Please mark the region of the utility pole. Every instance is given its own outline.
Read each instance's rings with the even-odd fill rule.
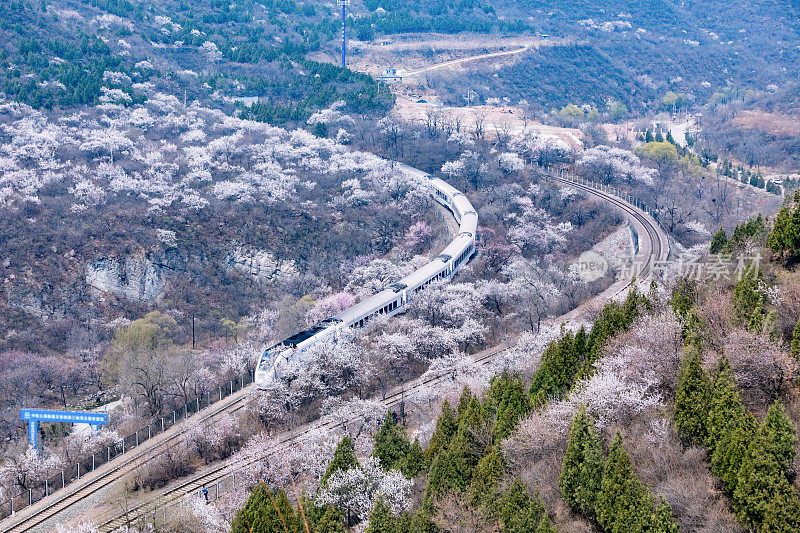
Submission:
[[[342,37],[341,50],[341,64],[342,68],[346,68],[346,36],[345,32],[346,26],[346,6],[350,5],[350,0],[337,0],[337,4],[341,7]]]

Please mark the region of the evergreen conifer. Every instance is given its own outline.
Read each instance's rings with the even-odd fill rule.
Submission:
[[[564,500],[574,509],[592,519],[595,515],[596,502],[600,491],[604,465],[604,460],[602,446],[593,422],[585,411],[585,407],[581,409],[575,417],[571,426],[570,433],[559,482]]]
[[[613,533],[625,533],[643,529],[643,524],[647,519],[650,512],[649,505],[649,495],[634,472],[630,458],[623,446],[621,437],[618,433],[612,442],[605,465],[601,486],[601,490],[597,500],[596,513],[598,522],[604,530]]]
[[[406,456],[411,450],[411,444],[402,426],[398,425],[391,413],[387,413],[383,424],[374,438],[374,443],[373,456],[379,459],[382,467],[386,470],[397,468],[401,468],[403,462]]]
[[[359,465],[355,452],[353,441],[349,436],[344,436],[337,446],[333,458],[329,464],[323,477],[320,484],[325,485],[331,476],[338,471],[346,471]]]
[[[679,375],[679,380],[675,395],[675,415],[676,428],[681,435],[696,442],[703,443],[707,436],[707,429],[706,424],[709,394],[709,380],[702,366],[699,354],[696,349],[689,348],[683,360]]]

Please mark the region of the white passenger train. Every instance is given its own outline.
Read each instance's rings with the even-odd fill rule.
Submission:
[[[459,233],[436,259],[378,293],[329,318],[270,347],[261,354],[255,371],[255,382],[258,388],[264,388],[274,379],[280,376],[281,368],[291,360],[298,357],[311,345],[335,335],[337,331],[347,328],[362,328],[374,317],[381,314],[392,315],[400,313],[416,294],[432,282],[449,279],[474,255],[477,224],[477,213],[465,195],[447,183],[406,165],[399,165],[403,171],[419,179],[434,199],[452,212],[455,219],[459,224]]]

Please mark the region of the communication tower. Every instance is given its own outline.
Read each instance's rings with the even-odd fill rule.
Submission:
[[[342,27],[341,59],[341,64],[342,68],[346,68],[346,36],[345,32],[346,22],[346,7],[350,4],[350,0],[337,0],[337,5],[341,7]]]

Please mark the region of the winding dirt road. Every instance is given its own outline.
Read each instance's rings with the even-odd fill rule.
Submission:
[[[521,48],[508,51],[502,51],[483,54],[448,61],[429,66],[424,68],[406,72],[403,77],[406,78],[414,77],[434,70],[457,66],[469,62],[519,54],[529,50],[532,46],[528,44],[524,44]]]

